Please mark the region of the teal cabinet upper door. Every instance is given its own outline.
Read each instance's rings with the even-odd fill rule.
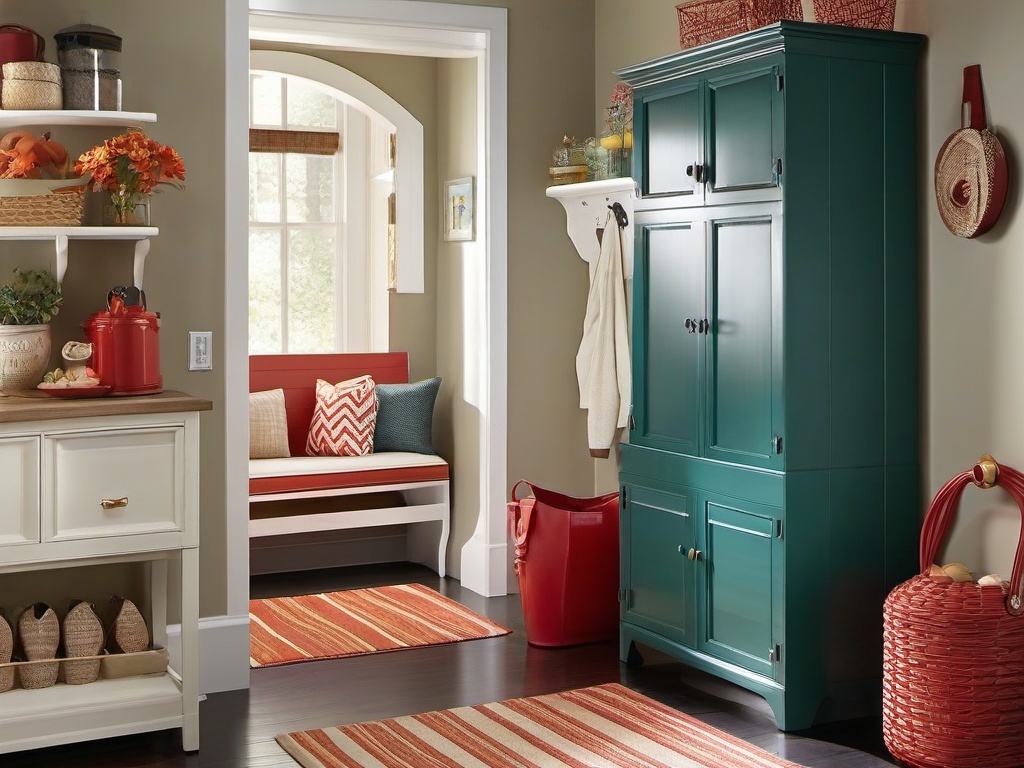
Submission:
[[[627,486],[622,518],[623,584],[627,591],[624,618],[635,624],[670,637],[681,643],[692,645],[694,613],[694,564],[687,556],[695,546],[692,514],[695,501],[693,496],[660,493],[643,487]]]
[[[638,247],[634,280],[633,404],[636,427],[630,439],[638,443],[692,455],[699,454],[701,382],[702,369],[700,324],[705,318],[705,254],[703,220],[678,220],[670,224],[647,224],[641,215],[637,220],[636,234]]]
[[[777,67],[707,78],[707,143],[705,154],[706,199],[708,203],[739,202],[739,195],[725,194],[756,190],[774,190],[779,186],[782,156],[782,96]],[[748,193],[742,199],[752,199]],[[762,193],[757,199],[766,199]]]
[[[776,624],[782,614],[781,570],[782,566],[781,540],[777,538],[780,510],[711,494],[701,494],[699,501],[702,507],[702,534],[700,538],[696,593],[704,596],[698,620],[702,632],[697,644],[698,649],[762,675],[777,678],[779,652],[775,645],[782,645],[781,624]]]
[[[644,165],[641,174],[643,196],[679,195],[692,199],[701,197],[703,190],[700,166],[701,121],[699,81],[694,82],[668,92],[652,95],[639,103],[640,110],[635,110],[635,129],[642,130],[644,152],[640,160]]]
[[[781,271],[779,217],[762,206],[763,214],[735,215],[711,220],[708,226],[709,249],[708,304],[711,316],[707,342],[706,455],[711,458],[769,468],[781,468],[781,436],[774,427],[782,418],[776,415],[781,409],[781,322],[780,311]]]

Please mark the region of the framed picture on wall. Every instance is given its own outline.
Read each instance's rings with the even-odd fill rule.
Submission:
[[[444,182],[443,198],[445,207],[444,216],[444,241],[472,241],[475,237],[475,226],[474,181],[473,177],[465,177]]]

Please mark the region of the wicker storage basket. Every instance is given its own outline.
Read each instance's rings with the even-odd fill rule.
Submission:
[[[59,621],[53,609],[43,603],[36,603],[22,612],[18,620],[18,634],[23,653],[27,660],[32,661],[56,659],[60,636]],[[56,683],[58,674],[58,661],[21,666],[18,670],[21,688],[32,689],[50,687]]]
[[[0,226],[81,226],[83,217],[87,178],[72,180],[46,181],[26,179],[0,180]],[[9,190],[17,190],[22,187],[27,194],[8,194]]]
[[[896,0],[813,0],[813,7],[815,22],[876,29],[893,30],[895,21]]]
[[[802,0],[693,0],[676,6],[678,20],[680,49],[685,49],[772,24],[782,19],[803,20]]]
[[[63,99],[60,68],[56,65],[48,62],[24,61],[26,62],[10,62],[2,64],[3,81],[0,90],[0,104],[4,110],[58,110],[62,108]]]
[[[141,613],[132,601],[115,595],[111,597],[111,602],[118,606],[110,632],[108,648],[111,652],[130,653],[139,653],[147,650],[150,646],[150,639],[147,626]]]
[[[13,650],[13,632],[2,610],[0,610],[0,664],[8,664],[11,662]],[[13,688],[14,682],[14,668],[10,666],[0,666],[0,693],[5,692]]]
[[[103,649],[104,635],[102,624],[89,602],[81,601],[71,607],[63,622],[61,630],[65,656],[69,659],[63,663],[64,680],[69,684],[84,684],[96,681],[100,670],[100,659],[95,658]],[[69,660],[77,657],[91,657],[86,659]]]
[[[959,474],[939,490],[928,509],[920,540],[921,573],[893,590],[884,604],[883,733],[886,746],[898,760],[914,768],[1019,768],[1024,765],[1024,616],[1021,612],[1024,587],[1024,525],[1018,545],[1009,586],[983,586],[928,574],[965,487],[972,482],[984,488],[999,484],[1007,490],[1024,513],[1024,475],[1010,467],[999,467],[991,457],[984,457],[973,470]]]

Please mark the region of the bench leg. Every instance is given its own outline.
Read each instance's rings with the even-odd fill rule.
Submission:
[[[446,558],[450,528],[451,507],[449,495],[449,489],[446,484],[443,491],[443,495],[447,511],[442,521],[437,560],[438,566],[437,571],[440,577],[446,576]]]
[[[430,504],[439,511],[438,519],[408,524],[407,532],[407,556],[410,561],[425,564],[432,568],[443,578],[446,573],[446,558],[450,528],[451,509],[448,483],[428,487],[408,490],[403,493],[409,506]]]

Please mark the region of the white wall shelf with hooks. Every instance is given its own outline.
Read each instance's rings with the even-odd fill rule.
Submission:
[[[623,270],[625,279],[631,279],[633,272],[633,205],[636,195],[636,183],[631,177],[609,179],[551,186],[546,189],[547,196],[558,200],[566,210],[568,234],[580,256],[589,264],[592,272],[600,252],[600,243],[597,236],[597,231],[604,228],[608,213],[608,208],[615,203],[621,204],[627,215],[628,223],[623,232]]]

